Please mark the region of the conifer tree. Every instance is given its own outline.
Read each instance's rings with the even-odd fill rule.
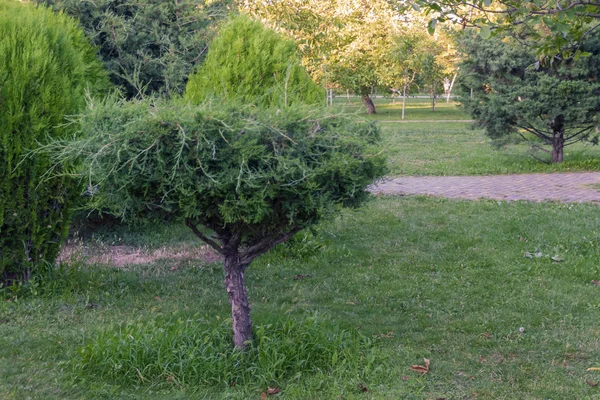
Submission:
[[[70,220],[70,208],[73,196],[79,194],[72,180],[61,173],[49,180],[43,179],[47,170],[55,167],[46,156],[23,158],[26,153],[48,138],[61,138],[73,133],[73,125],[66,124],[65,116],[79,112],[85,104],[86,90],[93,94],[107,88],[108,83],[100,62],[96,58],[95,51],[74,19],[63,15],[57,15],[45,8],[13,0],[0,0],[0,281],[27,280],[32,265],[44,261],[53,261],[66,234]]]
[[[526,139],[537,139],[536,146],[543,148],[539,144],[549,146],[550,161],[554,163],[563,162],[563,147],[579,141],[589,141],[595,144],[599,141],[594,129],[598,124],[597,116],[600,111],[600,35],[593,35],[581,47],[591,55],[545,66],[539,64],[533,49],[510,38],[493,37],[488,40],[482,40],[474,35],[468,35],[463,41],[465,53],[469,55],[462,64],[460,86],[462,93],[462,102],[467,110],[492,139],[499,141],[511,134],[517,134]]]
[[[251,103],[262,106],[289,106],[295,104],[318,104],[324,100],[324,91],[314,83],[306,71],[301,65],[296,46],[293,41],[285,39],[276,32],[265,27],[259,22],[253,21],[245,16],[239,16],[230,20],[222,29],[212,44],[206,59],[195,74],[191,76],[186,89],[185,99],[197,103],[216,97],[242,103]]]

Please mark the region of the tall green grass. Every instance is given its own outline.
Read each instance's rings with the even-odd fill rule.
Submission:
[[[217,324],[209,322],[198,315],[172,315],[172,316],[121,323],[108,327],[92,337],[79,350],[74,360],[75,369],[85,375],[103,378],[115,383],[130,385],[174,386],[178,387],[201,386],[229,387],[236,386],[266,387],[271,386],[281,387],[289,381],[297,381],[313,374],[322,374],[346,378],[350,386],[358,378],[367,380],[372,373],[384,371],[384,359],[371,340],[354,330],[340,330],[316,315],[299,321],[290,320],[269,324],[258,325],[254,331],[255,341],[246,352],[232,348],[231,321],[227,320]]]

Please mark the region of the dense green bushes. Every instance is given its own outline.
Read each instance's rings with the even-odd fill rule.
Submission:
[[[69,208],[75,185],[65,174],[57,174],[45,181],[44,174],[53,166],[47,157],[40,155],[23,160],[23,154],[48,137],[59,138],[73,133],[72,125],[65,125],[65,114],[77,113],[84,106],[86,89],[92,94],[106,88],[108,83],[100,63],[96,60],[95,51],[74,20],[63,15],[57,15],[48,9],[10,0],[0,0],[0,280],[27,276],[30,266],[43,260],[53,260],[68,228]]]
[[[310,104],[317,104],[325,98],[325,91],[315,84],[300,63],[295,43],[285,39],[274,31],[266,28],[259,22],[240,16],[233,19],[223,27],[219,35],[211,45],[209,52],[205,61],[196,73],[190,77],[187,85],[185,98],[197,104],[214,96],[244,103],[251,103],[264,106],[286,106],[299,103]]]
[[[207,46],[215,32],[216,22],[226,17],[232,1],[228,0],[205,1],[193,0],[174,1],[170,0],[98,0],[92,1],[70,0],[35,0],[41,3],[45,3],[78,19],[92,42],[96,46],[113,83],[122,88],[124,95],[128,98],[155,93],[169,97],[183,92],[188,77],[194,66],[202,62],[207,50]]]

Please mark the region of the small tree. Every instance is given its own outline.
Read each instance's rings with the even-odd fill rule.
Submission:
[[[375,147],[379,138],[378,130],[372,125],[299,107],[263,110],[250,107],[196,106],[174,105],[169,107],[144,103],[119,104],[110,101],[93,108],[81,121],[81,129],[88,134],[86,138],[57,145],[57,159],[63,162],[82,161],[84,181],[99,186],[92,200],[94,207],[110,211],[126,219],[175,218],[183,222],[201,239],[224,257],[225,281],[232,312],[233,344],[240,349],[252,338],[250,307],[244,279],[245,271],[253,260],[301,230],[335,214],[340,208],[357,206],[367,198],[367,186],[385,173],[384,160]]]
[[[65,115],[79,112],[85,104],[85,92],[88,88],[91,93],[107,88],[108,82],[100,62],[96,58],[94,49],[73,19],[64,15],[56,15],[46,8],[11,0],[0,0],[0,281],[27,280],[32,266],[41,261],[53,262],[69,226],[72,197],[76,192],[73,181],[62,176],[43,182],[41,177],[52,165],[49,159],[41,155],[35,158],[23,159],[24,154],[49,137],[58,138],[73,134],[72,126],[65,126]]]
[[[284,107],[294,104],[321,104],[325,94],[322,88],[315,84],[300,63],[296,45],[293,41],[285,39],[276,32],[245,16],[238,16],[230,20],[223,28],[212,44],[206,59],[197,72],[190,77],[184,98],[195,103],[199,103],[216,96],[222,99],[265,106],[280,106]]]
[[[597,115],[600,110],[600,35],[595,35],[582,44],[582,48],[590,55],[544,67],[536,62],[535,54],[531,49],[511,39],[494,37],[484,41],[470,34],[463,41],[465,52],[469,55],[462,64],[461,70],[463,75],[459,85],[463,95],[461,101],[480,127],[493,139],[500,140],[510,134],[516,133],[527,139],[526,132],[550,147],[552,163],[563,162],[563,147],[576,142],[588,140],[596,145],[598,139],[594,131],[598,123]],[[473,87],[473,99],[469,94]]]

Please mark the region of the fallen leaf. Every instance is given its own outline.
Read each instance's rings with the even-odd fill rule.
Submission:
[[[177,268],[176,266],[172,266],[170,269],[170,271],[174,271],[178,269]]]
[[[593,382],[587,379],[586,378],[586,383],[590,386],[595,387],[599,385],[600,383],[600,382]]]
[[[280,388],[276,388],[268,387],[267,392],[268,395],[273,395],[278,393],[282,391],[281,390]]]
[[[408,381],[409,379],[409,377],[408,376],[404,376],[401,378],[405,381]]]
[[[260,395],[260,400],[267,400],[268,398],[268,397],[267,393],[263,392]]]
[[[162,301],[162,300],[159,296],[155,296],[154,299],[158,301]]]
[[[312,278],[312,275],[310,274],[301,274],[294,276],[293,280],[300,280],[306,278]]]
[[[417,365],[412,365],[410,369],[413,371],[423,374],[427,373],[429,372],[430,360],[426,358],[423,358],[425,366]]]
[[[600,367],[590,367],[592,368],[589,368],[585,371],[600,371]]]
[[[479,358],[480,356],[480,360],[482,363],[486,363],[487,361],[487,359],[480,355]]]
[[[592,280],[592,283],[595,285],[600,286],[600,280]]]
[[[368,392],[368,388],[364,385],[361,383],[360,382],[359,387],[360,391],[363,392]]]
[[[559,255],[554,255],[556,256],[551,257],[552,260],[556,262],[559,262],[564,261],[564,257],[563,257]]]

